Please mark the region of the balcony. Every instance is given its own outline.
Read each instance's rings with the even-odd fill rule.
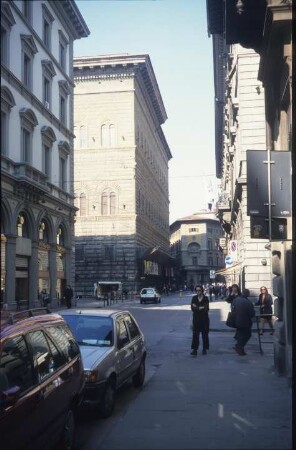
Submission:
[[[16,189],[16,194],[23,198],[38,200],[45,195],[44,194],[48,193],[47,180],[47,176],[38,170],[34,168],[26,163],[15,163],[14,166],[14,175],[16,180],[16,184],[15,191]]]
[[[231,201],[229,193],[225,192],[224,192],[220,194],[220,195],[217,202],[217,209],[222,212],[226,212],[231,211]]]

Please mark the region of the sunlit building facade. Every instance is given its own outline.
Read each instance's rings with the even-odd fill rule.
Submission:
[[[77,212],[75,227],[76,245],[76,288],[83,295],[92,292],[93,284],[100,280],[120,281],[128,291],[138,291],[140,287],[148,283],[156,285],[164,282],[170,262],[169,249],[169,218],[168,163],[172,156],[161,127],[167,118],[166,113],[149,56],[121,54],[89,57],[78,57],[74,59],[74,75],[75,85],[74,98],[75,174],[74,193]]]
[[[72,75],[73,51],[73,40],[88,36],[89,31],[74,1],[18,1],[1,2],[1,188],[2,192],[1,207],[1,305],[8,309],[18,307],[39,305],[41,291],[46,290],[53,305],[61,297],[65,283],[74,283],[74,261],[72,252],[74,232],[73,177],[73,83]]]

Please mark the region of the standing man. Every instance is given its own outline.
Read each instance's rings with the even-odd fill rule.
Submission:
[[[191,302],[191,309],[193,313],[192,336],[192,343],[191,348],[192,350],[191,355],[196,356],[199,345],[199,334],[201,333],[202,337],[203,347],[202,355],[206,355],[209,348],[209,340],[208,336],[209,332],[209,318],[208,314],[209,308],[209,302],[208,297],[205,296],[203,287],[200,285],[196,285],[196,295],[193,296]]]
[[[67,308],[70,309],[72,305],[73,291],[70,285],[67,285],[65,291],[64,295],[66,302]]]
[[[255,312],[253,304],[249,299],[238,294],[233,300],[232,305],[232,311],[234,314],[236,327],[236,331],[235,338],[237,342],[233,349],[241,356],[246,355],[244,348],[251,336],[252,323],[252,319],[255,315]]]

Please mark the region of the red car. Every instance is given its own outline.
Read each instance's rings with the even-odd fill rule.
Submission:
[[[7,311],[1,311],[0,355],[0,436],[1,448],[12,450],[31,449],[50,449],[57,445],[66,450],[70,450],[73,446],[75,423],[75,413],[77,406],[81,403],[85,383],[81,356],[79,347],[70,329],[62,317],[57,314],[51,314],[47,308],[40,308],[9,315]]]

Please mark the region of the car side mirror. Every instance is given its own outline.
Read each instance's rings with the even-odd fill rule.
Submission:
[[[17,401],[20,396],[20,393],[21,389],[19,386],[15,386],[11,388],[1,392],[0,403],[1,407],[5,407],[13,405]]]

